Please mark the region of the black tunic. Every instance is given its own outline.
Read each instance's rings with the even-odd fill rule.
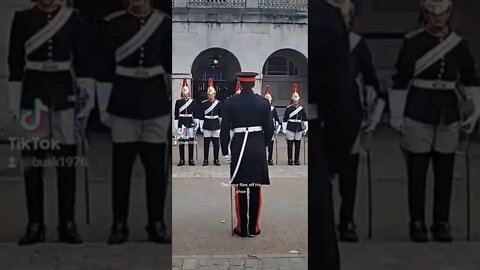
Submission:
[[[270,142],[274,132],[271,111],[269,101],[262,96],[254,94],[253,89],[243,89],[241,93],[230,98],[225,101],[223,107],[221,129],[220,135],[221,145],[223,155],[228,155],[230,146],[232,160],[230,166],[231,175],[233,174],[239,157],[244,138],[244,133],[236,133],[230,141],[230,130],[241,127],[245,127],[262,126],[263,132],[251,132],[248,136],[246,145],[237,175],[232,183],[235,184],[246,184],[255,183],[265,185],[270,184],[268,172],[266,153],[265,149]]]
[[[176,128],[180,128],[184,126],[188,128],[192,128],[195,124],[194,119],[198,119],[198,111],[196,108],[196,103],[194,99],[193,101],[193,98],[191,103],[186,109],[181,112],[178,110],[188,101],[186,101],[182,99],[178,99],[175,104],[174,113],[174,119],[179,121],[178,122],[178,127],[174,127]],[[188,114],[193,115],[190,117],[181,117],[180,114]]]
[[[220,129],[220,122],[219,118],[221,118],[222,104],[219,100],[218,103],[213,110],[212,110],[207,114],[205,114],[205,112],[213,103],[208,100],[204,100],[201,105],[200,108],[201,108],[199,113],[198,114],[199,119],[204,121],[203,125],[203,129],[211,131],[218,130]],[[218,118],[212,119],[205,118],[205,116],[218,116]]]
[[[138,18],[125,11],[118,12],[106,17],[103,32],[104,37],[101,41],[104,49],[104,57],[97,65],[101,67],[98,73],[98,80],[113,83],[113,88],[108,107],[108,112],[115,115],[142,120],[154,118],[170,113],[171,91],[167,88],[166,75],[161,74],[148,78],[135,78],[116,74],[115,70],[117,66],[129,68],[143,68],[162,67],[167,74],[171,74],[171,44],[172,40],[171,27],[171,18],[155,9],[155,13],[165,17],[162,22],[144,44],[118,63],[116,63],[115,56],[116,50],[132,38],[148,21],[151,15],[144,18]]]
[[[274,127],[279,126],[277,125],[281,125],[281,123],[279,118],[278,113],[275,107],[271,106],[272,118],[273,123]]]
[[[409,83],[412,79],[437,80],[455,82],[459,81],[463,86],[479,86],[479,81],[476,74],[475,64],[467,42],[463,40],[442,58],[422,72],[417,76],[414,75],[416,61],[433,48],[440,43],[440,39],[430,34],[426,31],[419,30],[411,34],[407,34],[396,65],[396,73],[393,77],[393,89],[398,90],[408,90]],[[449,125],[460,120],[457,93],[454,91],[442,91],[420,88],[412,86],[409,90],[405,112],[405,116],[412,119],[423,123],[436,125],[440,124],[443,119],[444,124]]]
[[[288,121],[289,119],[296,120],[307,121],[307,118],[306,113],[304,108],[303,108],[296,114],[291,117],[290,118],[290,113],[291,113],[297,109],[297,107],[292,106],[288,106],[286,110],[285,109],[284,117],[283,121],[288,123],[286,128],[288,131],[295,132],[301,132],[303,123],[299,122],[292,122]]]
[[[60,9],[50,13],[45,13],[36,6],[32,8],[15,13],[11,29],[8,60],[10,73],[9,77],[9,81],[14,82],[23,82],[23,89],[21,101],[21,107],[27,109],[32,109],[34,106],[34,100],[38,98],[48,107],[53,107],[54,110],[62,110],[74,107],[72,97],[75,93],[75,84],[73,75],[73,71],[77,77],[89,77],[89,71],[87,67],[87,57],[83,26],[79,13],[75,10],[64,25],[54,36],[28,55],[26,55],[25,42],[43,28],[51,20],[57,15]],[[61,62],[72,61],[74,70],[59,71],[53,72],[39,71],[26,69],[26,61],[43,62]]]

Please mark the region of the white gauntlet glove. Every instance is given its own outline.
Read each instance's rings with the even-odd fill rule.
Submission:
[[[373,133],[381,119],[386,103],[383,99],[378,99],[377,103],[376,103],[374,111],[371,117],[369,126],[365,129],[365,132],[369,133]]]
[[[113,83],[98,82],[96,85],[97,100],[100,114],[100,118],[101,122],[107,126],[110,126],[109,119],[109,115],[107,111],[108,106],[113,85],[111,84]]]
[[[282,133],[286,134],[287,123],[286,122],[282,122]]]
[[[79,118],[83,118],[88,117],[91,111],[95,106],[95,80],[90,78],[80,78],[76,80],[77,89],[78,88],[79,90],[81,95],[85,94],[86,98],[85,105],[81,112],[76,116]]]
[[[390,89],[389,92],[390,111],[391,115],[390,124],[394,129],[403,134],[404,132],[404,114],[407,95],[408,94],[407,90],[400,90]]]
[[[20,110],[21,104],[21,100],[23,87],[23,83],[18,81],[13,81],[8,83],[8,107],[10,115],[15,119],[19,119]]]

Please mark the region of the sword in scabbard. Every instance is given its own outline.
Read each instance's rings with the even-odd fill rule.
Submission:
[[[86,104],[87,94],[82,91],[78,88],[79,93],[77,94],[77,98],[75,102],[76,106],[75,122],[76,124],[76,133],[77,139],[80,143],[80,152],[83,159],[87,160],[88,156],[88,149],[89,147],[86,132],[86,128],[87,126],[89,113],[83,117],[77,118],[77,114],[83,111]],[[86,224],[89,225],[90,223],[90,209],[89,176],[88,163],[80,162],[80,163],[84,168],[84,178],[85,200],[85,212]]]

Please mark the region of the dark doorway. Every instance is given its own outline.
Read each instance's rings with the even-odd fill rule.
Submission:
[[[235,93],[236,81],[236,73],[241,71],[241,67],[237,58],[228,50],[221,48],[210,48],[200,53],[193,62],[192,69],[192,90],[194,99],[199,102],[207,98],[208,79],[213,78],[216,91],[217,91],[217,99],[222,101]]]

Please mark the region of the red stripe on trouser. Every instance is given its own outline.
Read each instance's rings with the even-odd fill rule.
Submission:
[[[240,205],[239,192],[239,188],[237,187],[235,187],[235,198],[236,210],[237,222],[237,226],[235,229],[237,232],[242,233],[241,217]]]
[[[260,231],[260,222],[262,206],[262,190],[260,186],[259,191],[259,204],[257,216],[256,229],[256,233],[259,233]]]

